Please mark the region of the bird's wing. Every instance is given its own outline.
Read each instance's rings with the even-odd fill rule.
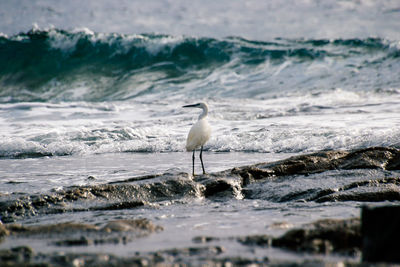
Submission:
[[[199,146],[196,133],[195,127],[193,126],[190,130],[188,135],[186,145],[186,149],[189,151],[191,151],[195,149]]]

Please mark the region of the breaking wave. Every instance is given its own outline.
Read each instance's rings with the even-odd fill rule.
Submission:
[[[327,83],[335,84],[335,66],[332,59],[349,70],[343,79],[367,79],[371,74],[363,69],[376,69],[378,64],[380,68],[379,72],[391,71],[389,64],[400,56],[399,44],[378,38],[334,40],[275,39],[270,42],[252,41],[237,37],[221,39],[153,34],[127,35],[94,33],[87,29],[72,31],[54,29],[44,30],[34,29],[28,32],[9,37],[0,34],[0,102],[5,103],[19,102],[76,101],[103,101],[124,100],[157,93],[167,92],[171,95],[191,93],[203,97],[214,95],[234,97],[256,97],[267,92],[277,93],[277,83],[281,90],[289,90],[294,87],[299,88],[305,87],[309,88],[312,83],[319,85],[321,79]],[[400,85],[399,79],[392,79],[393,87]],[[242,90],[250,85],[250,90]],[[299,77],[290,79],[290,75]],[[264,84],[267,79],[270,85]]]

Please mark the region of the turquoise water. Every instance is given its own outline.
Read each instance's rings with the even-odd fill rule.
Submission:
[[[400,47],[397,41],[378,38],[356,39],[289,39],[275,38],[269,42],[248,40],[237,37],[219,39],[149,34],[131,35],[94,33],[87,31],[70,32],[54,29],[44,31],[35,29],[26,33],[8,37],[0,37],[1,87],[0,97],[1,103],[34,102],[86,101],[90,102],[123,101],[145,98],[157,100],[161,95],[164,99],[185,98],[209,98],[213,97],[233,99],[242,98],[253,99],[268,98],[290,94],[312,92],[325,93],[337,88],[359,92],[397,92],[400,82],[397,72],[399,68]]]

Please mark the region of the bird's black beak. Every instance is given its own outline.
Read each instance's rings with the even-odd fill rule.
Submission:
[[[200,105],[198,104],[192,104],[190,105],[181,106],[184,108],[191,107],[197,107]]]

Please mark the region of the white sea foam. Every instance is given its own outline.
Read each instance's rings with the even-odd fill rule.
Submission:
[[[76,45],[79,40],[81,36],[76,34],[71,36],[69,36],[55,29],[50,29],[52,30],[47,30],[49,37],[48,41],[50,45],[53,49],[57,49],[61,50],[66,53],[71,53],[75,51]]]
[[[263,100],[237,99],[209,99],[210,109],[210,123],[213,129],[212,137],[205,147],[206,150],[218,152],[230,151],[277,152],[305,152],[329,149],[347,149],[374,146],[382,146],[399,145],[400,135],[400,122],[397,117],[400,112],[400,94],[372,93],[358,93],[339,89],[326,92],[316,92],[305,95],[298,94],[277,98]],[[90,104],[83,102],[52,104],[38,103],[2,104],[0,111],[0,127],[7,130],[1,131],[0,156],[5,157],[22,156],[88,154],[127,152],[172,152],[184,151],[184,145],[187,133],[192,123],[198,117],[195,111],[188,112],[181,107],[185,102],[153,101],[153,103],[139,101]]]
[[[184,40],[184,36],[163,36],[160,38],[153,39],[146,38],[145,48],[149,53],[153,55],[157,55],[161,51],[166,49],[173,50],[175,46],[179,44]]]

